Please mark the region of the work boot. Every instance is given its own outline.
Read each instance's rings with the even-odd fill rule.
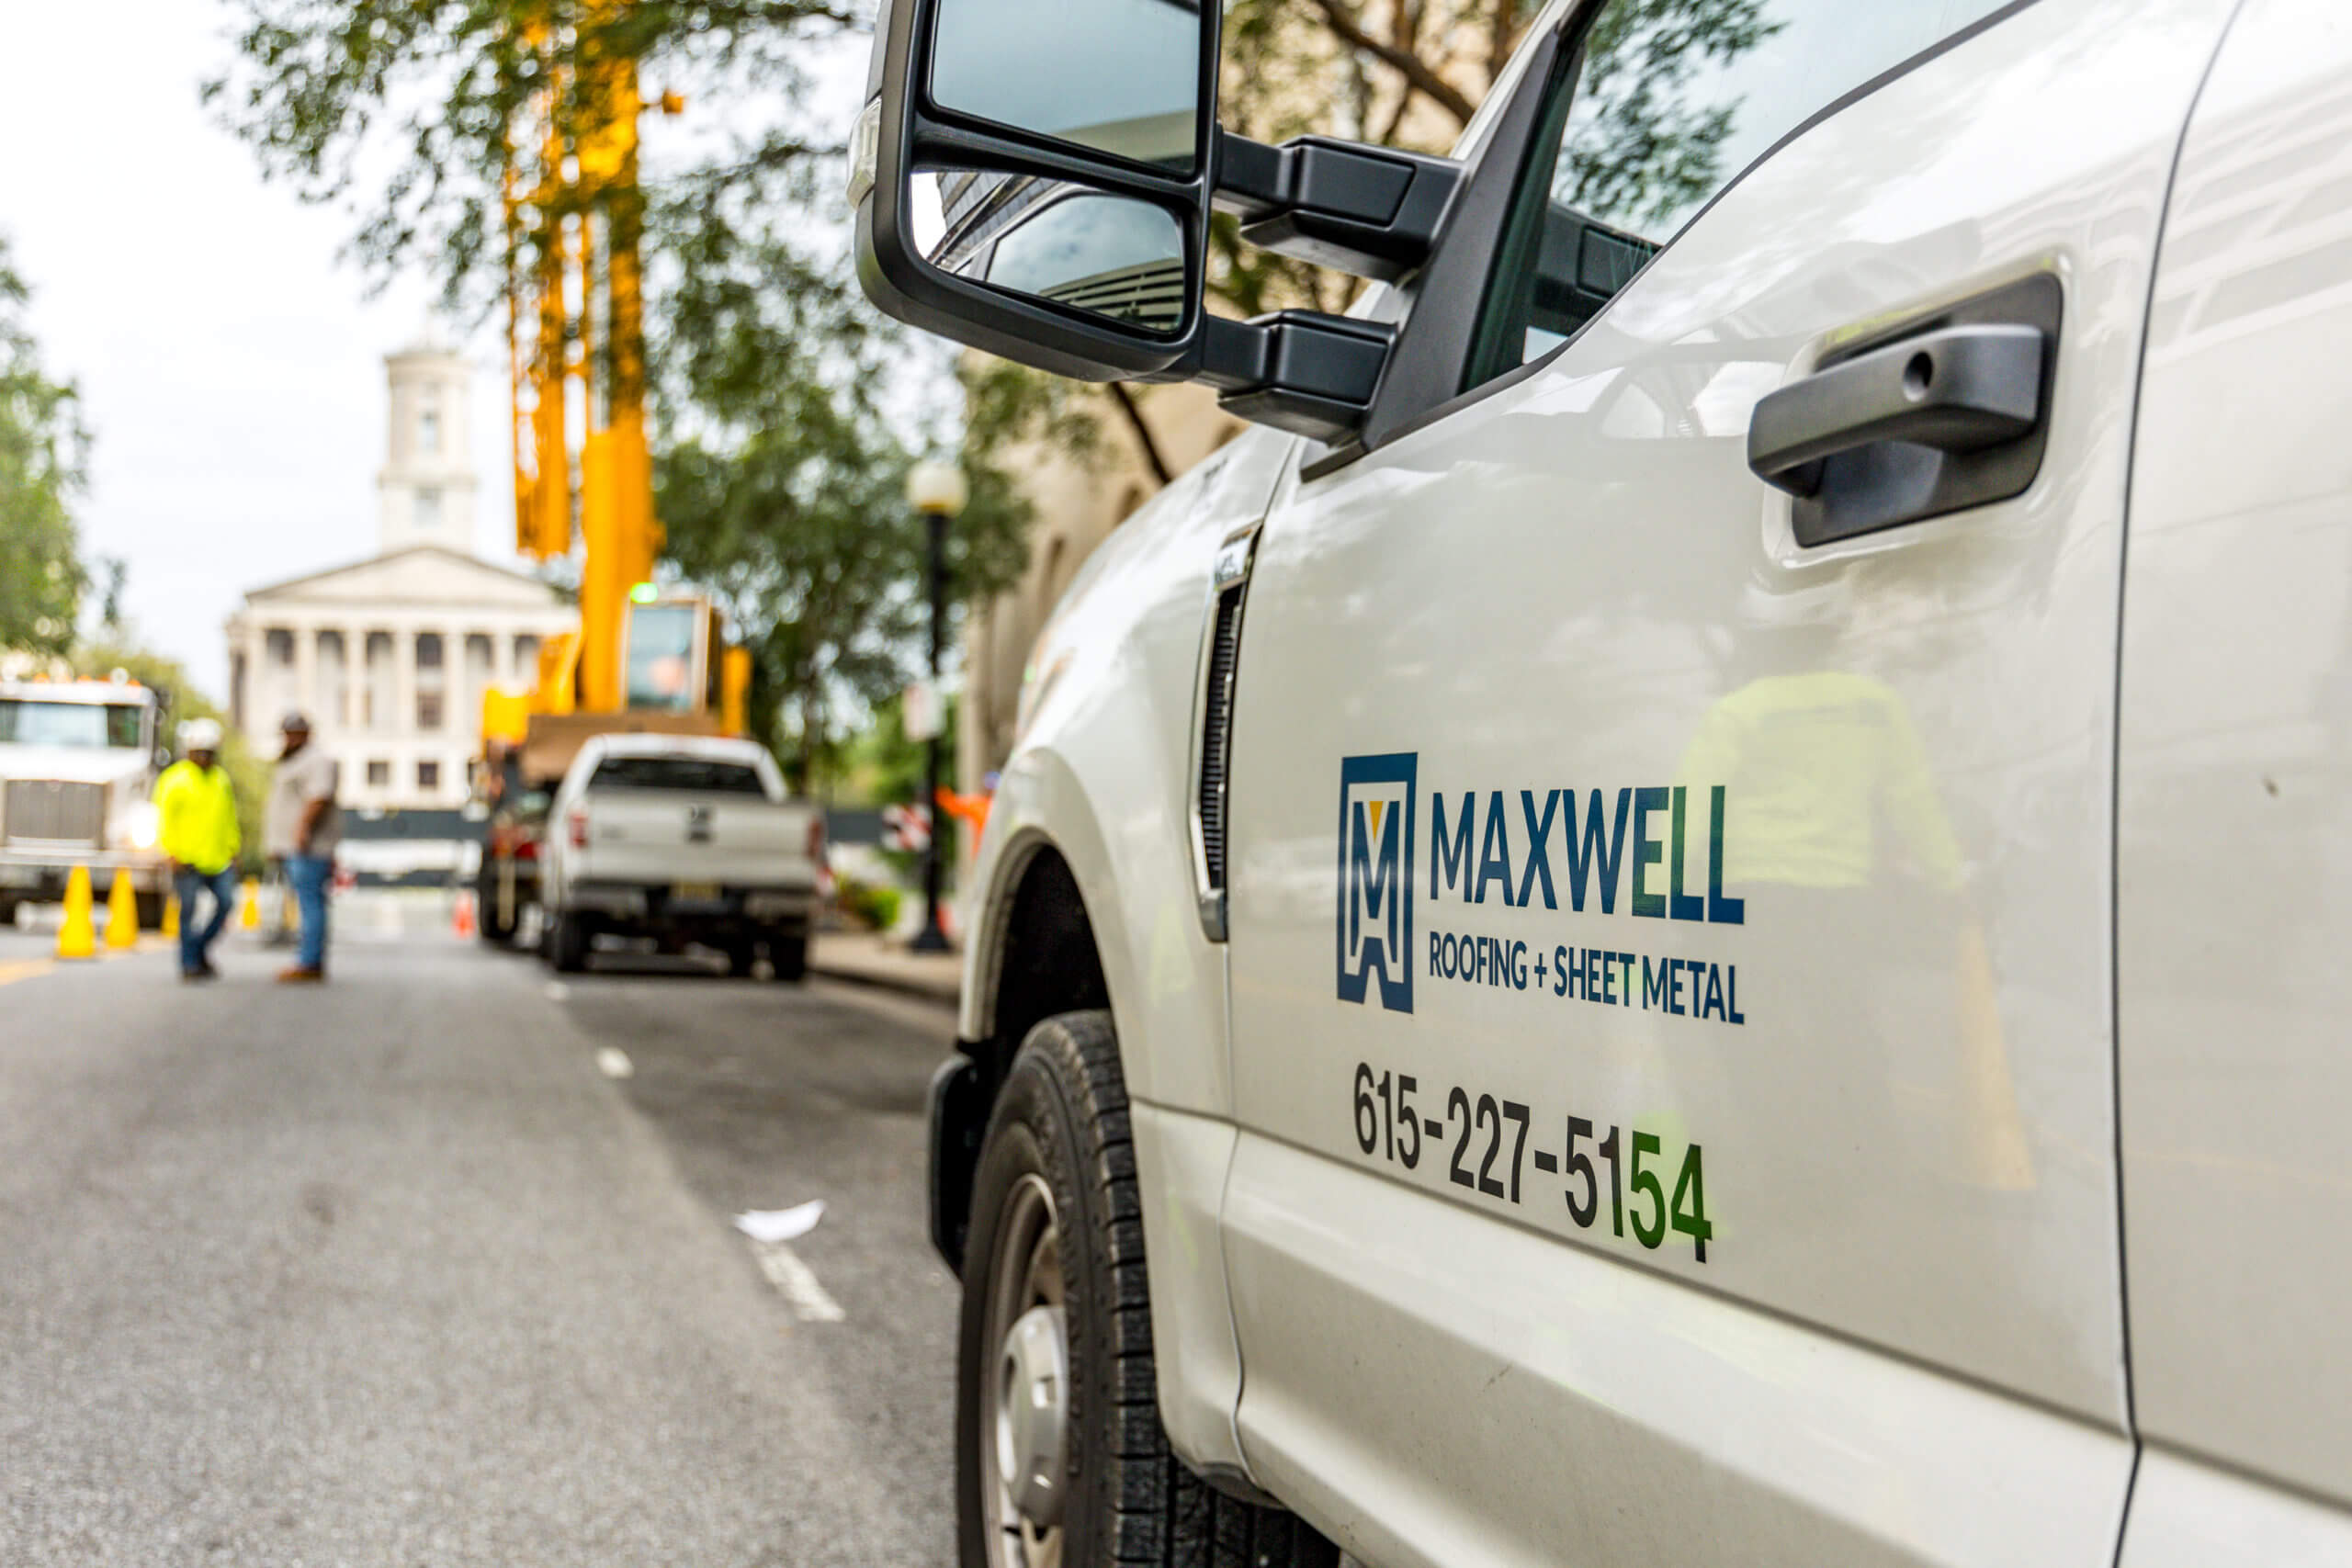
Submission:
[[[323,982],[327,976],[323,968],[296,964],[280,971],[276,979],[281,983],[310,983]]]

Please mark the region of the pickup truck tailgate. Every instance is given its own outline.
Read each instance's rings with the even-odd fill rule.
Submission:
[[[586,841],[573,850],[574,878],[582,882],[661,886],[707,884],[713,887],[811,887],[817,869],[808,854],[814,807],[804,801],[771,802],[756,795],[693,794],[654,789],[596,788],[582,797]]]

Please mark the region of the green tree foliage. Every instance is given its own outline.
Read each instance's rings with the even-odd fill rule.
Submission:
[[[846,281],[775,240],[701,222],[676,235],[682,279],[666,319],[660,355],[667,432],[657,463],[657,502],[676,568],[720,597],[754,655],[754,731],[786,746],[787,761],[805,788],[825,773],[840,721],[884,700],[915,672],[927,650],[926,528],[902,498],[910,453],[876,402],[889,390],[895,339]],[[957,604],[1000,590],[1020,573],[1029,510],[1000,468],[967,463],[972,498],[949,535],[949,596]]]
[[[35,341],[22,321],[29,292],[11,265],[6,239],[0,239],[0,646],[57,656],[70,649],[87,578],[78,554],[72,503],[84,488],[86,436],[80,423],[75,388],[44,375]]]
[[[703,122],[738,128],[731,141],[666,135],[650,119],[643,186],[649,375],[654,396],[657,503],[673,566],[721,598],[754,658],[753,722],[804,782],[822,773],[838,725],[905,681],[923,649],[922,532],[901,499],[904,472],[927,427],[961,423],[905,373],[910,346],[856,293],[836,214],[839,147],[794,119],[813,49],[857,23],[849,8],[820,0],[232,0],[243,16],[236,64],[206,90],[272,175],[309,198],[350,206],[357,226],[350,247],[374,279],[401,268],[430,268],[454,308],[493,309],[510,266],[529,266],[530,225],[510,243],[502,186],[510,125],[557,81],[556,125],[573,132],[599,121],[598,62],[633,56],[648,98],[677,92]],[[1021,570],[1028,509],[989,457],[1011,429],[1074,429],[1038,397],[991,400],[982,387],[983,432],[967,456],[974,498],[956,527],[951,566],[957,602],[1009,583]]]
[[[1242,134],[1271,141],[1310,131],[1442,153],[1462,132],[1542,8],[1539,0],[1230,0],[1226,12],[1221,120]],[[1718,152],[1729,130],[1729,109],[1691,110],[1681,93],[1702,69],[1733,62],[1778,28],[1764,17],[1769,0],[1613,0],[1602,7],[1588,36],[1567,146],[1569,182],[1555,195],[1572,207],[1623,223],[1668,216],[1719,183]],[[1220,216],[1212,226],[1211,288],[1242,315],[1295,305],[1338,310],[1358,287],[1352,280],[1246,246],[1233,220]]]
[[[76,675],[104,679],[119,670],[165,696],[168,707],[164,741],[177,750],[175,730],[179,722],[204,716],[220,722],[225,735],[220,761],[230,773],[236,794],[242,849],[239,863],[251,872],[263,867],[262,818],[273,762],[256,753],[222,711],[198,687],[181,662],[132,642],[108,637],[82,645],[74,649],[70,661]]]
[[[503,182],[510,126],[554,81],[562,84],[553,124],[565,135],[599,122],[606,112],[598,64],[634,56],[649,97],[666,90],[739,106],[795,101],[805,88],[808,46],[857,24],[852,10],[822,0],[229,0],[241,17],[235,66],[206,82],[203,94],[255,152],[267,175],[290,183],[306,201],[345,203],[358,220],[350,250],[376,279],[413,267],[438,277],[451,305],[485,306],[504,286]],[[715,178],[797,169],[813,153],[838,151],[829,141],[813,144],[795,127],[774,123],[757,130],[695,172]]]

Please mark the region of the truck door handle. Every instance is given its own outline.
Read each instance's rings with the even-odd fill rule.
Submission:
[[[1749,434],[1749,465],[1761,479],[1797,496],[1815,496],[1822,484],[1825,458],[1881,441],[1908,442],[1949,453],[1967,453],[2023,437],[2039,423],[2043,335],[2038,328],[2019,325],[1957,326],[1895,343],[1824,370],[1767,396],[1757,406]]]
[[[1766,396],[1757,403],[1748,433],[1748,465],[1758,477],[1796,498],[1792,516],[1799,543],[1812,546],[2002,499],[2021,492],[2036,475],[2046,439],[2061,294],[2056,277],[2041,274],[1951,308]]]

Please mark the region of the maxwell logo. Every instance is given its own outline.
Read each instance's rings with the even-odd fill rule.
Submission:
[[[1369,983],[1376,978],[1380,1005],[1392,1011],[1412,1012],[1412,869],[1414,865],[1417,752],[1342,758],[1340,800],[1337,926],[1338,996],[1342,1001],[1364,1002]]]

